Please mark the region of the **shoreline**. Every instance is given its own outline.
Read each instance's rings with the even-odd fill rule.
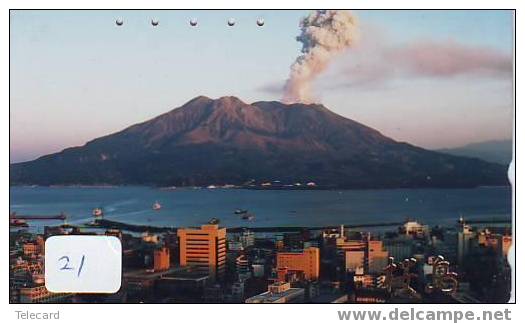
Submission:
[[[169,227],[133,224],[103,219],[97,219],[94,224],[86,225],[87,227],[105,229],[116,229],[133,232],[148,232],[157,233],[173,231],[183,227]],[[234,233],[239,233],[246,229],[255,232],[264,232],[268,233],[277,232],[299,232],[303,230],[322,230],[339,229],[341,225],[311,226],[276,226],[252,227],[247,225],[247,226],[226,227],[227,232]],[[346,228],[352,229],[361,228],[396,227],[401,226],[406,222],[380,222],[372,223],[350,224],[342,224]],[[512,224],[512,219],[496,218],[498,219],[475,219],[465,222],[469,224]]]
[[[205,186],[163,186],[141,185],[130,184],[116,185],[105,184],[95,185],[74,184],[68,185],[48,185],[10,184],[8,188],[48,188],[52,189],[59,188],[84,188],[88,189],[115,188],[147,188],[165,191],[188,190],[206,190],[210,191],[217,190],[242,190],[265,191],[363,191],[386,190],[449,190],[497,188],[507,188],[511,189],[513,187],[509,182],[509,185],[496,185],[492,186],[488,185],[483,185],[472,187],[433,187],[429,186],[413,187],[361,187],[363,188],[349,187],[321,186],[311,187],[304,186],[298,187],[259,187],[237,186],[227,186],[229,185],[216,186],[212,188]]]

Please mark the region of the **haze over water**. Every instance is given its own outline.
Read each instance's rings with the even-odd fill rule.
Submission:
[[[278,226],[326,226],[344,224],[369,224],[385,222],[401,222],[408,218],[415,219],[429,225],[453,225],[460,215],[470,219],[511,218],[511,187],[484,187],[472,189],[396,189],[374,190],[257,190],[235,189],[203,189],[179,188],[171,190],[135,186],[129,187],[10,187],[10,212],[27,215],[67,213],[69,224],[82,224],[92,220],[92,210],[97,207],[103,207],[106,219],[127,223],[174,227],[197,226],[205,223],[213,217],[219,218],[221,226],[230,227],[244,226],[251,227]],[[235,209],[246,209],[257,217],[252,221],[247,221],[234,214]],[[60,221],[31,221],[30,225],[32,230],[40,230],[43,226],[61,223]],[[157,200],[162,206],[161,211],[152,211],[152,205]]]

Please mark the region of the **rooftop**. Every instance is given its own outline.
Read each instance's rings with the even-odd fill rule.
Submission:
[[[245,303],[282,303],[300,296],[304,295],[304,288],[289,288],[282,289],[278,292],[274,292],[268,291],[254,296],[247,299]],[[289,285],[289,283],[274,283],[275,287],[287,287],[283,285]]]

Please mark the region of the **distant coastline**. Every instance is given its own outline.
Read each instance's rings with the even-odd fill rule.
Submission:
[[[412,186],[402,187],[384,186],[386,187],[343,187],[332,185],[320,185],[313,187],[302,186],[300,187],[279,187],[277,186],[271,187],[232,185],[216,185],[212,188],[208,186],[161,186],[142,184],[95,184],[91,185],[85,184],[55,184],[51,185],[29,184],[10,184],[9,187],[30,188],[85,188],[89,189],[106,188],[143,187],[167,191],[184,190],[225,190],[238,189],[249,190],[272,191],[280,190],[295,191],[333,190],[381,190],[404,189],[466,189],[489,188],[512,188],[511,182],[507,185],[485,185],[462,187],[461,186],[453,187]]]

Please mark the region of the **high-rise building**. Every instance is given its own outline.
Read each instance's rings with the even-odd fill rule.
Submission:
[[[240,280],[244,280],[250,278],[251,275],[250,270],[250,264],[248,258],[244,255],[240,255],[235,259],[236,269],[239,281]]]
[[[364,270],[365,256],[365,251],[363,250],[350,250],[345,252],[345,267],[347,272],[352,272],[356,273],[359,269]]]
[[[388,251],[383,251],[383,245],[382,241],[378,240],[368,240],[368,250],[367,254],[368,270],[369,273],[378,273],[382,272],[385,267],[387,266],[388,262],[388,256],[389,258]]]
[[[478,234],[478,242],[480,246],[484,246],[493,249],[499,256],[506,257],[508,253],[509,249],[512,244],[512,237],[507,234],[493,233],[486,229]]]
[[[458,260],[458,264],[461,266],[465,257],[469,254],[472,248],[473,241],[475,237],[475,233],[470,226],[466,224],[462,224],[460,231],[458,234],[458,245],[457,250]]]
[[[304,273],[304,277],[308,280],[317,280],[319,277],[319,268],[320,256],[319,249],[314,247],[309,248],[305,249],[301,252],[277,252],[277,268],[286,268],[290,271],[301,271]]]
[[[38,235],[36,239],[37,251],[38,254],[43,255],[45,252],[45,240],[43,236],[42,235]]]
[[[276,271],[277,281],[280,282],[287,282],[288,269],[285,267],[283,268],[277,268]]]
[[[169,249],[170,256],[170,260],[171,264],[176,265],[180,264],[179,263],[179,252],[178,237],[176,232],[169,232],[163,235],[163,245]]]
[[[245,229],[239,234],[233,235],[228,241],[228,250],[233,251],[242,251],[254,245],[255,241],[255,236],[253,232],[246,229]]]
[[[220,228],[215,224],[207,224],[197,228],[188,228],[178,229],[177,234],[179,239],[180,255],[180,266],[190,266],[194,267],[198,270],[207,271],[212,279],[220,278],[224,275],[226,260],[226,228]]]
[[[456,262],[458,258],[458,233],[456,229],[450,228],[444,228],[441,237],[434,235],[431,238],[431,246],[434,250],[433,254],[437,255],[441,255],[445,257],[445,259],[454,260],[452,261]]]
[[[169,269],[170,267],[170,253],[168,248],[167,247],[163,247],[159,249],[154,251],[154,271],[165,271]]]
[[[346,237],[336,239],[336,244],[337,252],[343,261],[347,271],[351,271],[355,272],[358,268],[363,268],[365,273],[380,273],[387,264],[388,262],[388,251],[384,251],[382,240],[372,240],[369,233],[366,235],[361,235],[360,240],[347,240]]]
[[[300,250],[304,248],[304,244],[305,238],[303,234],[301,233],[284,233],[283,237],[284,247],[288,250]]]
[[[510,235],[504,235],[502,239],[503,239],[502,242],[503,254],[506,258],[508,255],[509,250],[512,245],[512,236]]]
[[[254,245],[255,243],[255,234],[251,231],[244,229],[246,230],[243,230],[239,237],[239,240],[242,244],[244,248],[250,247]]]
[[[408,258],[412,257],[414,251],[413,248],[414,244],[413,243],[413,239],[409,238],[405,236],[401,236],[394,239],[390,239],[384,240],[384,247],[388,253],[390,257],[394,257],[395,261],[401,261]]]

